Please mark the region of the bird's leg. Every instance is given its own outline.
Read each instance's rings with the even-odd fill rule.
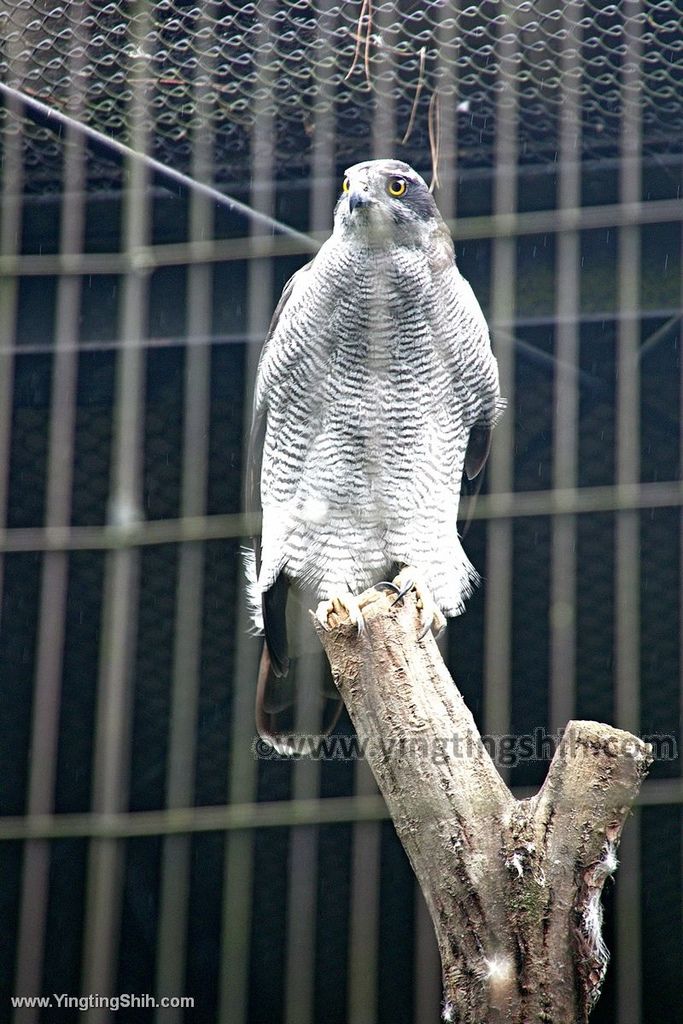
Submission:
[[[321,623],[325,629],[332,629],[339,625],[346,620],[350,620],[356,627],[359,633],[364,633],[365,626],[358,599],[349,592],[339,594],[328,600],[320,602],[316,611],[316,617]]]
[[[421,627],[417,638],[422,639],[431,628],[437,638],[446,626],[445,618],[436,604],[429,589],[417,570],[411,566],[403,568],[393,582],[398,589],[394,604],[401,600],[411,590],[415,590],[418,609],[420,613]]]

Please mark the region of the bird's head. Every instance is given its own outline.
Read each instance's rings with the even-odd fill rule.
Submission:
[[[335,209],[335,231],[356,237],[359,241],[376,242],[393,239],[408,243],[420,244],[435,224],[441,221],[435,202],[423,178],[406,163],[391,158],[357,163],[346,170],[342,185],[342,192]]]

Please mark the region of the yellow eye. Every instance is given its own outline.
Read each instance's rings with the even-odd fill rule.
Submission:
[[[401,178],[390,178],[387,183],[386,189],[389,195],[395,198],[399,198],[403,196],[407,189],[407,184],[405,180]]]
[[[342,184],[342,188],[343,192],[349,192],[350,188],[350,184],[349,179],[348,177],[345,177]]]

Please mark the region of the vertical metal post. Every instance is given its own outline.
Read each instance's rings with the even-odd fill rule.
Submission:
[[[438,187],[435,191],[435,198],[442,216],[448,221],[455,220],[457,212],[458,179],[458,122],[457,117],[458,95],[458,70],[455,61],[446,56],[459,41],[456,32],[446,25],[460,14],[460,0],[453,0],[437,9],[436,39],[439,49],[438,64],[441,75],[430,103],[439,103],[439,119],[440,137],[437,141],[438,149]],[[433,924],[419,885],[415,884],[415,914],[414,937],[415,950],[414,973],[415,982],[414,1005],[414,1024],[439,1021],[442,994],[441,963]],[[448,650],[448,635],[452,626],[450,622],[439,640],[439,646],[443,653]]]
[[[52,814],[56,773],[69,558],[67,551],[46,552],[43,559],[31,743],[28,814]],[[77,347],[82,282],[79,275],[62,275],[59,280],[55,320],[55,350],[53,360],[49,438],[48,473],[45,519],[46,528],[69,526],[70,517],[78,356]],[[34,995],[40,993],[48,899],[50,848],[47,840],[31,840],[26,844],[22,884],[16,982],[16,993]],[[85,156],[81,136],[67,131],[64,160],[64,192],[61,209],[60,254],[77,254],[82,251],[85,215]],[[79,49],[70,66],[71,92],[77,118],[83,105],[83,49]],[[16,1012],[15,1019],[25,1024],[38,1019],[39,1011],[34,1007],[24,1007]],[[81,19],[84,3],[73,4],[76,32],[82,32]]]
[[[0,529],[4,529],[7,521],[10,453],[14,380],[14,364],[18,284],[15,276],[0,275]],[[0,198],[0,255],[7,257],[15,256],[21,249],[24,171],[22,154],[23,134],[20,126],[19,132],[5,131],[2,143],[2,188]],[[6,99],[4,104],[8,121],[22,123],[23,110],[10,99]],[[17,42],[8,44],[7,60],[11,70],[15,58]],[[4,558],[0,553],[0,615],[2,608]],[[20,88],[22,82],[12,74],[8,83]],[[22,24],[29,12],[22,11]]]
[[[224,868],[221,970],[219,1001],[219,1024],[246,1024],[248,1017],[248,992],[252,902],[254,842],[252,833],[244,831],[227,836]],[[254,698],[259,658],[259,643],[248,635],[250,623],[247,617],[244,580],[241,572],[235,626],[236,632],[230,772],[228,800],[232,803],[252,802],[256,797],[257,765],[252,748],[254,732]],[[252,208],[272,216],[275,211],[275,125],[271,105],[274,97],[272,75],[266,59],[258,69],[260,90],[254,100],[254,123],[251,158]],[[272,312],[273,264],[270,258],[253,258],[249,262],[247,280],[247,338],[265,337]],[[260,351],[259,347],[248,342],[246,347],[245,376],[246,389],[243,431],[243,473],[246,469],[246,456],[251,424],[253,390]],[[263,59],[263,42],[269,36],[274,4],[269,0],[260,6],[260,34],[254,45],[255,60]],[[250,237],[264,233],[260,225],[250,224]]]
[[[9,494],[9,472],[12,420],[17,313],[18,282],[16,276],[0,275],[0,530],[6,526]],[[10,100],[5,100],[7,121],[18,123],[18,132],[5,131],[2,144],[2,189],[0,199],[0,255],[12,256],[21,251],[24,177],[23,156],[23,111]],[[33,986],[35,976],[39,986],[42,955],[36,957],[36,970],[28,971],[25,957],[19,944],[15,985],[15,994],[38,995],[38,989],[23,990],[24,985]],[[13,67],[18,55],[17,48],[22,44],[16,41],[8,43],[7,58],[10,70],[9,83],[21,87],[21,78],[14,73]],[[27,909],[22,905],[20,927],[25,933],[31,929]],[[0,614],[2,606],[4,559],[0,554]],[[24,10],[19,16],[21,28],[31,13]],[[41,852],[32,854],[38,863],[41,859]],[[27,843],[25,857],[31,858]],[[26,878],[27,865],[25,861],[24,874]]]
[[[440,77],[430,99],[433,114],[437,104],[439,137],[436,141],[438,152],[438,186],[435,190],[435,198],[444,219],[453,221],[457,215],[458,165],[458,70],[454,59],[448,57],[460,42],[455,31],[448,24],[460,15],[460,0],[451,0],[450,3],[439,6],[436,11],[437,23],[435,29],[436,42],[439,48],[438,61]]]
[[[580,287],[580,234],[574,230],[558,233],[556,247],[555,306],[557,318],[555,352],[555,398],[553,440],[553,484],[555,488],[575,488],[577,484],[578,449],[578,386]],[[550,655],[550,732],[561,730],[574,715],[576,688],[576,517],[569,515],[552,516],[551,563]],[[574,0],[565,4],[563,11],[563,27],[566,33],[561,54],[562,104],[560,109],[557,206],[559,211],[579,208],[581,200],[581,122],[578,95],[580,69],[579,48],[579,25],[582,3]]]
[[[93,773],[92,811],[105,814],[125,811],[127,806],[130,747],[130,713],[133,663],[137,630],[139,551],[133,547],[108,552],[105,575]],[[109,521],[123,525],[142,519],[141,477],[145,367],[144,342],[148,302],[148,278],[145,269],[128,271],[122,286],[120,317],[121,346],[117,363]],[[83,992],[105,995],[113,991],[117,968],[122,887],[123,847],[119,840],[99,838],[91,841],[88,865],[84,938]],[[128,190],[124,199],[124,251],[131,253],[138,247],[148,243],[150,227],[149,174],[139,161],[131,160],[128,167]],[[131,80],[132,95],[130,111],[133,149],[144,152],[147,143],[144,125],[148,71],[144,42],[148,23],[146,3],[139,3],[140,19],[130,19],[136,44]],[[87,1024],[104,1024],[109,1013],[100,1007],[86,1011]]]
[[[287,953],[285,991],[285,1024],[312,1024],[314,1015],[315,944],[316,900],[318,876],[317,867],[318,829],[313,826],[301,826],[290,831],[288,891]],[[311,160],[310,231],[323,231],[330,228],[336,191],[335,162],[334,91],[327,71],[322,71],[318,82],[319,92],[315,114]],[[319,726],[319,695],[326,659],[321,647],[317,654],[299,658],[295,730],[300,733],[316,732]],[[320,762],[304,757],[293,765],[293,800],[316,798],[319,790]],[[311,625],[306,615],[300,622],[302,650],[306,645],[306,633],[310,637]],[[329,16],[330,0],[324,0],[318,10],[318,19]],[[324,52],[321,47],[319,58]]]
[[[354,824],[353,834],[349,947],[348,1006],[349,1024],[374,1024],[377,1014],[377,1005],[380,868],[380,824],[372,822]],[[375,105],[372,129],[372,158],[390,157],[395,138],[395,111],[392,93],[393,76],[383,74],[391,57],[387,51],[373,69],[382,71],[382,77],[373,78]],[[366,762],[360,759],[356,764],[355,791],[358,796],[377,793],[376,783]],[[381,8],[374,11],[372,30],[373,35],[380,38],[388,12]]]
[[[505,735],[510,729],[512,627],[512,521],[498,520],[488,523],[485,598],[484,725],[487,735]],[[517,165],[518,100],[516,93],[514,57],[518,45],[513,7],[507,0],[500,7],[507,17],[501,26],[498,44],[500,89],[497,100],[493,214],[509,214],[517,209]],[[510,341],[504,340],[496,345],[501,391],[509,406],[497,427],[489,462],[489,484],[491,492],[509,492],[513,489],[514,417],[514,350]],[[493,242],[491,318],[494,336],[497,323],[513,323],[516,303],[516,238],[497,238]],[[499,766],[501,775],[508,772]]]
[[[637,483],[640,478],[640,391],[639,368],[640,322],[640,227],[634,224],[619,229],[618,286],[619,317],[617,340],[617,486]],[[640,586],[640,518],[638,510],[623,510],[616,516],[616,575],[614,657],[616,686],[615,703],[617,724],[628,731],[639,732],[640,632],[639,590]],[[640,818],[637,812],[625,833],[621,849],[622,864],[616,890],[618,979],[617,984],[617,1013],[620,1024],[641,1024]],[[641,198],[641,47],[640,0],[625,0],[623,10],[626,51],[623,58],[621,84],[622,92],[620,203],[637,204]]]
[[[200,541],[180,544],[176,594],[170,730],[167,762],[166,801],[168,808],[191,806],[194,796],[197,717],[199,693],[204,569],[204,546]],[[213,267],[209,264],[190,265],[187,272],[187,329],[189,342],[185,357],[181,515],[189,517],[206,514],[211,349],[206,341],[211,332]],[[164,838],[161,868],[159,934],[157,953],[157,992],[159,996],[182,995],[185,972],[191,860],[191,836],[175,835]],[[193,142],[193,176],[199,181],[210,182],[213,170],[213,140],[206,87],[198,86],[194,98],[200,123]],[[190,200],[190,242],[207,241],[213,233],[213,209],[207,198],[194,194]],[[164,1024],[182,1020],[183,1012],[180,1008],[158,1009],[156,1019]]]
[[[679,721],[683,723],[683,515],[679,515],[680,533],[679,552],[678,624],[679,636],[678,656],[679,660]],[[679,381],[679,465],[683,465],[683,360],[680,360]],[[680,282],[679,301],[683,309],[683,219],[680,223],[680,238],[679,242],[680,250]],[[677,814],[679,824],[680,834],[683,838],[683,800],[676,810],[671,812],[672,817]],[[683,934],[683,886],[680,893],[680,904],[679,913],[680,929],[679,934]],[[680,877],[683,884],[683,841],[680,841]],[[679,347],[683,346],[683,322],[679,321],[678,327]]]

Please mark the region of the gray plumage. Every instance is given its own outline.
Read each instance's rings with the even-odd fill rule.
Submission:
[[[359,593],[405,564],[416,567],[442,612],[449,617],[460,613],[477,575],[462,549],[456,524],[463,470],[476,477],[487,458],[491,429],[501,409],[497,367],[483,314],[470,287],[456,268],[452,240],[423,179],[404,162],[378,159],[349,167],[335,212],[334,231],[313,260],[289,280],[274,316],[258,367],[252,437],[252,506],[263,510],[262,538],[253,567],[251,593],[253,620],[260,626],[263,604],[266,637],[276,674],[287,670],[282,605],[288,584],[303,587],[322,600],[341,592]],[[269,624],[269,595],[279,592],[279,624]]]

